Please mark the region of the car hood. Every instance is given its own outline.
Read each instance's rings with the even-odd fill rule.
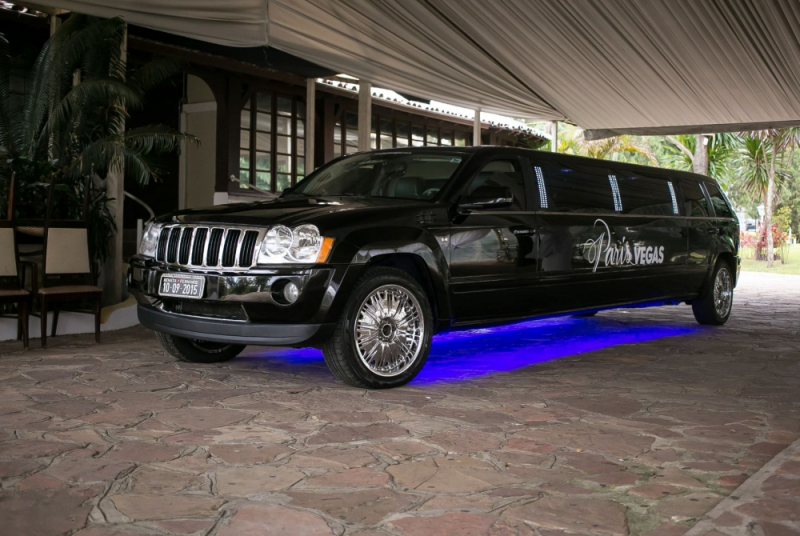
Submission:
[[[192,209],[175,212],[157,219],[161,223],[221,224],[262,226],[280,224],[291,226],[306,223],[316,223],[323,220],[328,221],[339,212],[385,210],[389,208],[409,208],[416,205],[427,207],[431,204],[412,200],[355,196],[338,196],[304,197],[290,196],[267,201],[222,205],[198,209]]]

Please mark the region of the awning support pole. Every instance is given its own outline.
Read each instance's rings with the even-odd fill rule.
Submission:
[[[371,91],[371,83],[361,80],[359,84],[358,117],[358,151],[365,151],[370,149],[371,119],[372,100]]]
[[[481,126],[481,119],[480,115],[481,113],[480,108],[476,108],[474,112],[473,133],[473,137],[472,146],[478,146],[482,145]]]
[[[315,112],[316,90],[316,78],[309,78],[307,81],[306,91],[305,134],[305,166],[304,175],[311,173],[314,169],[315,139]]]
[[[123,273],[122,275],[124,220],[123,216],[124,198],[124,169],[118,169],[108,173],[106,180],[106,192],[109,198],[115,199],[108,203],[108,208],[117,226],[117,231],[110,239],[109,253],[103,270],[104,286],[103,301],[109,306],[120,302],[123,295]],[[127,61],[127,27],[126,25],[121,45],[120,60],[124,66]],[[120,135],[124,134],[125,129],[124,122],[120,127]],[[136,244],[137,249],[140,244]]]
[[[552,137],[551,142],[551,152],[558,152],[558,122],[554,120],[551,124],[551,133]]]

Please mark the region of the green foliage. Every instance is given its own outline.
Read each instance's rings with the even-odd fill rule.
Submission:
[[[123,171],[126,180],[144,184],[158,178],[156,163],[158,157],[176,150],[182,141],[198,142],[195,138],[162,125],[156,125],[125,130],[125,125],[130,113],[141,109],[145,103],[145,94],[180,72],[179,62],[168,58],[157,59],[132,72],[127,72],[121,53],[126,24],[120,19],[100,19],[74,14],[67,18],[42,49],[32,66],[27,69],[29,82],[26,93],[21,99],[11,93],[11,80],[15,67],[8,41],[0,34],[0,210],[5,210],[9,176],[16,171],[21,217],[44,218],[47,184],[57,184],[58,207],[73,217],[82,205],[85,178],[90,177],[89,233],[91,256],[98,266],[106,260],[108,239],[117,231],[109,210],[104,181],[109,173]],[[75,73],[79,74],[79,82],[75,84]]]

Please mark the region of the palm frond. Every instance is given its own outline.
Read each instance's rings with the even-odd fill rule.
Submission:
[[[82,177],[95,174],[103,179],[111,172],[121,172],[124,161],[124,146],[119,139],[109,137],[98,140],[86,145],[77,157],[72,161],[65,173],[71,177]]]
[[[122,81],[111,77],[106,77],[89,80],[85,80],[75,86],[71,90],[52,111],[38,141],[41,142],[52,133],[57,131],[66,124],[76,119],[77,114],[85,112],[90,103],[106,103],[112,111],[116,108],[122,108],[126,107],[134,109],[142,108],[143,102],[141,94]],[[117,132],[122,130],[117,128]]]
[[[125,180],[131,179],[140,185],[145,185],[149,183],[150,179],[156,177],[156,174],[145,156],[139,153],[131,151],[126,151],[124,156]]]
[[[182,133],[170,127],[163,125],[149,125],[130,129],[125,135],[125,144],[128,149],[135,152],[145,154],[153,153],[158,154],[173,152],[179,148],[181,142],[187,142],[199,145],[200,141],[197,137],[189,134]]]
[[[182,62],[173,58],[165,57],[151,61],[140,68],[130,76],[130,83],[136,87],[144,94],[158,86],[181,72],[182,68]]]

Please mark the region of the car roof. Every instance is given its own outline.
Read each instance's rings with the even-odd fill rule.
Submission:
[[[703,175],[685,171],[630,163],[599,159],[588,157],[543,151],[526,148],[482,145],[480,146],[433,146],[411,147],[400,147],[366,151],[351,154],[375,153],[373,154],[407,152],[451,154],[501,154],[522,156],[537,157],[547,160],[560,159],[574,160],[586,164],[603,165],[633,172],[650,173],[664,179],[671,177],[698,180],[706,182],[717,183],[713,178]]]

